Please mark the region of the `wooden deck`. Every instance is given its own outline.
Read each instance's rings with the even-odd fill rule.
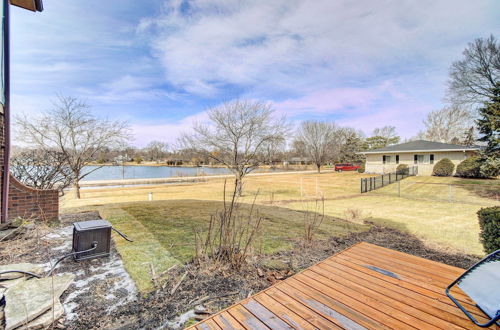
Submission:
[[[466,318],[463,314],[445,295],[445,287],[462,273],[461,269],[366,243],[359,243],[283,281],[208,318],[192,327],[198,329],[318,329],[380,329],[395,328],[442,329],[475,328],[474,324]],[[475,307],[474,303],[457,288],[452,293],[466,306],[473,311],[478,320],[485,321],[483,314]],[[500,329],[492,325],[491,329]]]

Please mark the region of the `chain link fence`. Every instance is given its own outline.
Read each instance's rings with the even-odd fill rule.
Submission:
[[[360,179],[360,187],[361,193],[365,193],[377,189],[382,188],[388,185],[399,181],[410,176],[414,176],[418,174],[418,167],[414,166],[401,171],[397,171],[373,177],[365,178]]]
[[[372,192],[371,194],[378,195],[402,197],[409,199],[429,200],[443,202],[471,204],[485,206],[489,206],[500,205],[500,185],[495,183],[487,184],[470,184],[448,183],[438,183],[418,181],[418,177],[416,180],[409,180],[399,181],[394,184]]]

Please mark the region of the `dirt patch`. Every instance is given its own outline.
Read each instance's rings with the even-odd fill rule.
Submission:
[[[377,226],[373,224],[372,228],[367,231],[356,233],[352,233],[343,237],[333,237],[325,241],[315,243],[313,247],[306,248],[298,246],[293,251],[285,251],[274,255],[272,258],[280,258],[294,265],[297,270],[306,268],[359,242],[367,242],[413,255],[443,263],[464,269],[468,268],[480,260],[477,256],[450,252],[442,250],[433,249],[426,246],[420,239],[413,235],[390,228]]]
[[[118,328],[127,329],[163,327],[174,328],[193,315],[192,311],[202,305],[207,312],[214,313],[312,265],[359,242],[364,241],[436,261],[463,268],[467,268],[479,260],[476,256],[452,253],[427,247],[415,236],[392,229],[373,225],[369,231],[349,234],[343,237],[334,237],[306,246],[297,243],[292,250],[265,256],[256,256],[242,269],[238,271],[231,270],[226,267],[207,264],[189,264],[173,268],[155,284],[158,289],[145,296],[118,286],[124,280],[112,272],[105,272],[108,267],[117,260],[112,257],[80,262],[66,261],[59,270],[60,273],[69,272],[77,274],[77,286],[73,285],[62,297],[62,301],[71,301],[74,305],[74,313],[65,318],[65,326],[70,329],[93,328]],[[33,245],[39,237],[33,236],[29,238],[19,238],[14,241],[0,242],[0,262],[15,261],[46,262],[46,255],[35,247],[24,253],[10,254],[4,251],[10,246],[25,239],[24,245]],[[121,301],[110,310],[110,303]],[[113,247],[113,255],[121,261]],[[93,276],[97,276],[95,281],[87,280]],[[73,219],[85,217],[81,214]],[[93,214],[86,215],[95,219]],[[63,226],[67,228],[68,221]]]
[[[117,308],[137,298],[137,290],[133,281],[125,270],[121,258],[111,242],[111,253],[109,257],[75,262],[70,257],[62,261],[55,269],[54,274],[71,274],[75,276],[74,281],[61,297],[65,313],[65,324],[70,325],[74,323],[78,323],[78,319],[85,318],[89,315],[101,318],[109,318]],[[76,214],[72,217],[66,216],[65,221],[58,226],[49,227],[43,224],[29,224],[30,229],[23,235],[19,235],[14,239],[0,243],[0,264],[23,262],[29,262],[41,265],[46,275],[56,260],[71,251],[73,225],[67,225],[73,222],[99,218],[98,214],[85,212],[85,214]],[[89,311],[93,306],[97,306],[100,310],[98,314]]]
[[[63,214],[61,214],[59,218],[59,222],[63,225],[72,225],[74,222],[92,220],[101,219],[101,217],[98,211],[85,211],[85,212]]]

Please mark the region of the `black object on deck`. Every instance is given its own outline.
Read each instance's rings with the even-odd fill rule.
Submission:
[[[96,248],[88,252],[78,253],[74,253],[74,259],[77,261],[93,258],[109,256],[110,254],[110,247],[112,226],[107,220],[92,220],[90,221],[75,222],[73,232],[73,252],[78,252],[91,249],[97,244]]]

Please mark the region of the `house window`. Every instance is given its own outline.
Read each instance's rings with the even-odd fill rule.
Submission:
[[[434,164],[434,154],[430,154],[430,164]]]
[[[424,155],[414,155],[414,164],[422,164],[424,161]]]
[[[383,164],[390,164],[391,162],[391,156],[388,156],[384,155],[383,158]]]
[[[399,164],[399,155],[396,155],[396,164]]]

